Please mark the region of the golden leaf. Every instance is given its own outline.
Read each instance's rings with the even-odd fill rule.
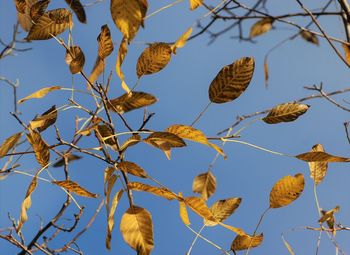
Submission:
[[[39,116],[34,118],[29,124],[29,127],[34,130],[35,129],[36,129],[40,132],[42,132],[55,123],[57,119],[57,111],[55,105],[49,109]]]
[[[253,24],[253,25],[250,30],[250,38],[252,38],[266,33],[271,30],[272,26],[274,20],[271,18],[264,18]]]
[[[116,149],[117,142],[112,131],[110,127],[104,124],[102,124],[95,127],[95,134],[96,136],[103,144],[111,146],[114,149]]]
[[[39,1],[33,4],[30,9],[30,16],[33,22],[36,23],[39,19],[45,12],[51,0],[41,0],[43,1]]]
[[[25,13],[25,10],[27,5],[26,0],[15,0],[15,5],[16,9],[19,13],[23,13],[21,14]]]
[[[73,75],[82,71],[85,63],[85,56],[82,50],[79,46],[72,46],[69,48],[69,52],[67,49],[65,60],[68,65],[69,65],[70,71]]]
[[[122,145],[120,148],[120,151],[123,151],[127,149],[128,147],[138,144],[141,140],[142,139],[140,135],[136,134],[134,134],[126,140]]]
[[[246,235],[246,234],[242,229],[238,228],[225,224],[221,222],[218,222],[219,225],[224,227],[229,230],[237,234],[238,235]]]
[[[150,193],[164,198],[168,200],[171,200],[178,199],[178,196],[169,190],[165,188],[161,188],[149,185],[143,183],[135,182],[129,182],[128,184],[128,188],[131,190],[142,191]]]
[[[308,31],[304,30],[300,32],[301,37],[308,42],[313,43],[311,44],[319,45],[319,41],[317,36],[314,34]]]
[[[179,212],[181,220],[182,220],[185,225],[189,225],[191,224],[189,219],[187,210],[186,205],[183,201],[179,201]]]
[[[139,92],[133,91],[135,92],[126,93],[119,97],[110,100],[108,105],[109,109],[121,114],[137,109],[151,105],[157,102],[157,98],[152,95],[148,93],[143,92]]]
[[[217,222],[207,221],[204,223],[208,226],[214,226],[218,224],[218,222],[221,222],[225,220],[234,213],[234,212],[239,206],[241,202],[241,198],[229,198],[227,199],[219,200],[214,203],[211,207],[210,209],[213,215]]]
[[[94,65],[93,69],[89,77],[89,82],[91,82],[87,84],[87,86],[90,90],[90,83],[93,84],[103,72],[105,68],[105,61],[99,57],[97,57],[97,58]]]
[[[350,64],[350,46],[343,43],[342,46],[345,53],[345,58],[348,64]]]
[[[350,158],[341,157],[332,155],[325,152],[319,151],[311,151],[313,152],[308,152],[294,156],[297,158],[304,161],[309,162],[350,162]]]
[[[67,161],[69,162],[81,159],[83,157],[73,154],[69,154],[67,157]],[[64,158],[62,158],[54,164],[51,166],[55,167],[59,167],[64,166],[64,162],[65,162]]]
[[[33,24],[30,15],[30,10],[33,5],[34,4],[38,1],[36,0],[15,0],[15,3],[17,11],[17,18],[20,25],[24,31],[29,31]]]
[[[278,208],[283,207],[288,205],[294,201],[300,196],[304,189],[305,182],[304,181],[304,177],[303,175],[299,173],[294,176],[290,176],[290,175],[284,177],[275,183],[270,193],[270,208]]]
[[[181,35],[179,39],[177,39],[177,40],[171,47],[173,53],[176,54],[176,50],[177,48],[181,48],[184,47],[188,39],[192,33],[192,27],[190,27],[185,33]]]
[[[272,124],[276,124],[282,122],[290,122],[295,120],[306,112],[310,106],[305,104],[291,103],[286,103],[278,105],[271,109],[267,116],[262,119],[265,123]]]
[[[0,158],[4,157],[17,143],[21,137],[22,133],[20,132],[9,137],[1,144],[0,149]]]
[[[210,196],[214,194],[216,190],[216,179],[214,175],[210,172],[206,172],[201,174],[200,174],[195,177],[192,184],[192,188],[193,192],[198,193],[200,193],[202,198],[205,200],[207,200]]]
[[[170,45],[166,43],[160,42],[156,42],[158,43],[153,43],[148,46],[142,53],[139,57],[137,62],[136,71],[138,78],[139,78],[144,75],[152,74],[160,71],[168,64],[171,58],[172,50]]]
[[[46,96],[49,92],[56,90],[60,90],[62,88],[59,86],[54,86],[50,87],[46,87],[35,92],[31,94],[26,97],[19,100],[18,103],[19,104],[20,104],[30,99],[37,98],[42,98]]]
[[[137,255],[149,255],[154,247],[153,236],[153,226],[151,214],[145,209],[137,206],[133,206],[126,211],[122,217],[120,224],[120,230],[125,241],[130,247],[137,251]]]
[[[136,164],[132,162],[127,161],[123,161],[117,164],[117,168],[126,173],[127,173],[143,178],[147,178],[147,174],[144,169],[143,169],[139,166]]]
[[[57,185],[65,189],[70,192],[72,192],[80,196],[82,196],[90,198],[98,198],[98,195],[90,192],[87,190],[83,188],[77,183],[70,180],[65,180],[63,181],[52,181],[52,183]]]
[[[80,22],[85,23],[86,23],[86,15],[84,7],[81,3],[80,0],[65,0],[66,2],[69,6],[74,12]]]
[[[37,161],[42,167],[46,167],[48,165],[50,158],[50,152],[49,147],[46,143],[42,138],[40,134],[36,131],[30,130],[30,132],[31,133],[27,134],[27,139],[28,141],[31,145],[35,153],[35,156]]]
[[[128,95],[130,92],[130,90],[126,84],[124,80],[125,80],[124,74],[121,69],[121,66],[126,56],[128,50],[127,46],[128,46],[126,37],[123,37],[119,47],[117,59],[116,66],[116,72],[119,78],[121,79],[122,83],[122,87],[126,92]]]
[[[104,59],[112,53],[114,49],[113,41],[112,40],[110,30],[107,24],[101,26],[101,31],[97,38],[98,44],[98,56],[102,59]]]
[[[340,206],[336,206],[336,207],[328,211],[321,210],[322,215],[318,222],[321,223],[326,222],[329,228],[333,230],[333,235],[337,234],[336,233],[336,230],[334,226],[335,226],[335,220],[334,213],[336,213],[340,210]]]
[[[108,214],[108,222],[106,240],[106,247],[109,251],[111,249],[111,245],[110,244],[112,236],[112,232],[114,227],[114,216],[116,209],[117,206],[123,194],[123,190],[119,190],[114,196],[112,200],[112,204],[110,210]]]
[[[213,215],[211,211],[207,206],[204,199],[197,197],[187,197],[183,200],[186,205],[197,214],[206,220],[213,221],[215,222],[216,220]]]
[[[223,67],[211,83],[209,89],[209,98],[211,102],[218,103],[224,103],[229,102],[237,98],[245,91],[249,84],[252,78],[254,70],[255,63],[253,57],[244,57],[231,64]]]
[[[262,233],[259,235],[251,236],[247,234],[243,235],[237,235],[235,239],[233,241],[231,245],[231,250],[235,251],[244,250],[256,247],[260,245],[262,243],[263,239],[263,233]]]
[[[118,29],[122,32],[123,36],[127,38],[129,42],[134,38],[138,31],[142,23],[143,25],[143,19],[147,11],[147,6],[143,5],[145,1],[135,0],[111,0],[110,9],[112,18]]]
[[[189,0],[190,4],[190,10],[194,10],[203,4],[203,0]]]
[[[310,176],[314,181],[316,185],[317,185],[322,182],[327,173],[328,163],[326,162],[310,162],[308,163],[310,171]],[[324,152],[324,149],[322,145],[321,144],[317,144],[312,147],[312,151],[319,151]]]
[[[25,40],[46,40],[52,38],[52,36],[56,36],[60,34],[73,25],[72,20],[72,16],[70,12],[66,9],[61,8],[59,9],[52,10],[43,14],[37,21],[30,29],[28,34]]]

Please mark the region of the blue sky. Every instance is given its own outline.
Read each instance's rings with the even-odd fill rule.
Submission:
[[[154,94],[160,101],[147,110],[156,113],[147,127],[153,130],[163,130],[171,124],[190,124],[208,102],[208,86],[221,68],[244,56],[255,57],[256,66],[253,78],[248,88],[241,97],[232,102],[220,105],[213,104],[196,126],[210,137],[233,123],[237,115],[246,114],[270,108],[277,104],[291,101],[312,94],[302,87],[323,83],[325,91],[334,91],[348,86],[349,70],[334,53],[326,41],[321,39],[318,47],[299,38],[287,43],[270,55],[269,62],[270,78],[268,90],[264,85],[263,59],[267,51],[274,45],[297,31],[283,24],[275,23],[276,29],[256,39],[256,43],[239,42],[230,38],[235,32],[231,31],[221,36],[213,44],[208,45],[210,38],[205,34],[187,43],[184,48],[179,49],[166,68],[157,74],[142,77],[138,90]],[[315,253],[318,233],[293,228],[305,226],[317,226],[318,217],[313,194],[313,183],[309,176],[308,165],[296,159],[274,155],[239,144],[229,143],[223,147],[229,159],[219,158],[212,170],[217,179],[217,191],[208,201],[209,206],[219,199],[231,197],[242,197],[242,204],[226,223],[243,229],[251,234],[261,214],[269,205],[269,193],[274,183],[285,175],[304,174],[306,183],[302,196],[292,204],[284,208],[272,210],[267,214],[260,228],[266,238],[260,248],[252,249],[251,254],[288,254],[280,236],[282,231],[297,254]],[[335,155],[349,156],[349,147],[342,123],[349,120],[348,114],[325,101],[316,99],[308,102],[311,106],[307,113],[294,122],[273,125],[257,122],[242,132],[241,140],[284,153],[294,155],[308,151],[317,143],[322,143],[327,151]],[[0,75],[20,82],[18,93],[21,98],[43,87],[58,85],[65,87],[85,88],[85,82],[78,74],[73,77],[64,61],[65,50],[54,40],[32,42],[27,45],[33,50],[0,60]],[[170,162],[160,151],[143,144],[130,149],[126,159],[140,165],[152,176],[176,192],[182,191],[185,196],[192,196],[192,181],[195,176],[206,171],[216,152],[205,146],[187,142],[188,147],[173,150]],[[206,11],[202,8],[190,13],[188,2],[184,1],[146,20],[145,29],[141,30],[130,46],[123,68],[128,85],[136,82],[135,64],[146,43],[161,41],[174,41]],[[178,204],[151,195],[134,192],[135,204],[148,209],[153,216],[155,247],[152,254],[185,254],[195,236],[183,224],[178,215]],[[107,61],[106,73],[113,72],[110,96],[115,98],[122,93],[120,82],[114,70],[118,46],[122,37],[111,19],[108,0],[86,8],[88,23],[84,26],[74,18],[73,41],[83,49],[86,59],[84,71],[90,73],[97,54],[97,36],[103,23],[109,25],[116,48]],[[317,190],[322,208],[330,209],[337,205],[342,207],[336,218],[345,226],[350,226],[349,186],[350,174],[348,164],[330,164],[328,174]],[[117,209],[111,252],[105,250],[106,217],[104,208],[88,232],[77,241],[85,254],[135,254],[122,240],[119,228],[119,220],[129,205],[125,196]],[[29,211],[29,219],[23,230],[28,242],[40,226],[41,218],[45,224],[56,212],[65,198],[64,193],[55,186],[40,182],[32,197],[33,204]],[[0,182],[0,229],[9,226],[8,212],[14,217],[19,218],[20,205],[31,179],[17,173]],[[71,178],[92,192],[103,195],[103,172],[106,165],[84,155],[84,159],[70,164]],[[65,91],[57,91],[40,100],[31,100],[20,105],[21,119],[27,122],[53,105],[60,106],[67,103],[71,93]],[[21,130],[21,126],[8,114],[13,110],[11,89],[1,83],[0,90],[0,141]],[[11,39],[12,27],[16,20],[14,4],[10,1],[2,1],[0,11],[1,32],[0,37],[5,43]],[[220,227],[204,229],[203,235],[227,250],[234,238],[234,233]],[[86,116],[75,110],[59,112],[57,125],[67,141],[72,134],[75,116]],[[101,200],[76,197],[80,204],[86,206],[85,213],[77,229],[83,229]],[[302,11],[294,0],[282,4],[278,1],[269,1],[268,6],[273,14]],[[341,22],[338,18],[319,19],[332,35],[344,38]],[[218,250],[199,239],[191,254],[221,254]],[[39,167],[32,156],[23,156],[20,170],[34,174]],[[333,254],[335,249],[328,237],[323,233],[319,254]],[[125,115],[132,126],[137,127],[142,119],[143,111],[133,111]],[[349,233],[337,233],[337,240],[344,251],[350,251]],[[0,239],[1,254],[15,254],[16,249]],[[202,226],[202,219],[190,212],[191,227],[197,230]],[[151,0],[149,13],[172,2]],[[70,238],[70,234],[63,234],[52,243],[56,248]],[[85,95],[77,95],[76,100],[83,104],[92,106],[93,101]],[[45,131],[44,137],[48,143],[55,143],[54,129]],[[51,168],[50,172],[57,179],[63,178],[62,169]],[[53,1],[49,9],[66,6],[64,1]],[[69,218],[78,211],[73,205],[64,218]],[[91,136],[90,141],[83,142],[82,146],[98,146]],[[244,25],[244,32],[248,34],[253,21],[247,21]],[[117,129],[125,130],[118,118],[113,115]],[[304,25],[308,24],[309,19],[293,19]],[[348,98],[345,94],[335,98],[340,101]],[[219,23],[213,28],[220,29],[225,23]],[[252,6],[253,1],[246,1],[245,5]],[[66,40],[67,32],[60,36]],[[313,7],[308,0],[305,5]],[[23,31],[19,38],[26,37]],[[42,177],[49,178],[44,172]],[[194,33],[199,29],[194,26]]]

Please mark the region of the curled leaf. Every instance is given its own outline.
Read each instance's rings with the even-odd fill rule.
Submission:
[[[131,190],[142,191],[150,193],[164,198],[168,200],[173,200],[178,198],[177,195],[170,191],[170,190],[163,188],[156,187],[142,183],[136,182],[129,182],[128,184],[128,188]]]
[[[35,92],[31,94],[26,97],[19,100],[18,103],[19,104],[20,104],[30,99],[37,98],[42,98],[46,96],[49,92],[56,90],[60,90],[62,88],[59,86],[54,86],[50,87],[46,87]]]
[[[101,124],[95,127],[95,134],[98,139],[104,144],[111,146],[114,149],[118,148],[117,147],[117,142],[114,136],[112,129],[108,126],[104,124]]]
[[[181,48],[184,47],[188,39],[192,33],[192,27],[190,27],[185,33],[181,35],[179,39],[177,39],[177,40],[171,47],[173,53],[176,54],[176,50],[177,48]]]
[[[42,132],[55,123],[57,119],[57,113],[56,106],[54,105],[49,109],[39,116],[34,118],[30,123],[29,125],[31,129],[36,129],[40,132]]]
[[[33,4],[30,9],[30,16],[33,22],[36,23],[40,17],[44,14],[51,0],[42,0]]]
[[[82,50],[79,46],[72,46],[69,48],[69,52],[67,49],[65,60],[69,67],[71,73],[74,74],[78,73],[82,71],[85,63],[85,56]]]
[[[112,232],[114,227],[114,216],[116,209],[117,206],[123,194],[123,190],[119,190],[114,196],[112,200],[112,204],[110,209],[108,213],[107,220],[108,225],[107,226],[106,245],[106,247],[109,251],[111,248],[111,244],[110,244],[112,236]]]
[[[134,134],[126,140],[122,145],[120,148],[120,151],[124,151],[125,150],[129,147],[137,144],[142,140],[141,136],[137,134]]]
[[[319,41],[317,36],[314,34],[308,31],[304,30],[300,32],[301,37],[308,42],[313,43],[311,44],[319,45]]]
[[[264,18],[253,24],[253,25],[250,30],[250,38],[256,37],[266,33],[271,30],[272,26],[274,20],[271,18]]]
[[[233,241],[231,245],[231,250],[235,251],[244,250],[252,248],[257,247],[262,243],[263,239],[263,233],[262,233],[259,235],[251,236],[247,234],[243,235],[237,235],[235,239]]]
[[[40,134],[36,131],[30,130],[30,132],[31,133],[27,134],[27,139],[28,141],[31,145],[34,151],[37,162],[43,167],[45,167],[48,165],[50,158],[50,152],[49,147],[46,143],[42,138]]]
[[[17,143],[21,137],[22,133],[20,132],[9,137],[1,144],[0,149],[0,158],[4,157]]]
[[[157,98],[149,93],[141,92],[133,91],[135,92],[126,93],[121,96],[117,98],[111,99],[109,102],[109,108],[113,111],[121,114],[137,109],[151,105],[157,102]]]
[[[70,180],[67,180],[63,181],[52,181],[52,183],[57,185],[65,189],[70,192],[72,192],[80,196],[82,196],[90,198],[98,198],[98,195],[90,192],[82,187],[77,183]]]
[[[291,103],[285,103],[276,106],[270,110],[267,116],[262,119],[265,123],[270,124],[276,124],[282,122],[290,122],[295,120],[306,112],[310,106],[305,104]]]
[[[86,15],[84,7],[81,3],[80,0],[65,0],[66,2],[69,6],[74,12],[78,19],[81,23],[86,23]]]
[[[130,89],[128,87],[125,82],[125,79],[123,71],[121,70],[121,66],[124,61],[125,58],[128,50],[127,46],[128,46],[126,37],[123,37],[119,47],[117,59],[116,66],[116,72],[119,78],[121,79],[122,83],[122,87],[128,94],[130,93]]]

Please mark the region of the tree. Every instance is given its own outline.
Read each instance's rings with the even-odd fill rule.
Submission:
[[[3,23],[9,28],[15,23],[14,29],[1,32],[3,49],[0,53],[2,96],[1,125],[1,189],[0,236],[4,254],[105,254],[109,248],[114,253],[132,253],[130,246],[140,254],[198,254],[226,254],[230,251],[259,252],[330,254],[336,250],[336,254],[349,251],[347,235],[347,187],[349,174],[346,170],[348,141],[347,120],[346,81],[349,64],[349,9],[346,1],[327,1],[316,4],[297,0],[282,6],[262,0],[245,3],[234,1],[189,1],[192,11],[185,2],[149,3],[145,0],[99,1],[83,5],[78,1],[16,0],[14,4],[3,4]]]

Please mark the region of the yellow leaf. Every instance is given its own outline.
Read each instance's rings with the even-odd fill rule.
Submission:
[[[297,199],[301,194],[304,189],[305,182],[304,181],[304,177],[303,175],[299,173],[294,176],[290,176],[290,175],[284,177],[275,183],[270,193],[270,208],[278,208],[283,207],[288,205]]]
[[[219,200],[214,203],[211,207],[210,209],[213,215],[216,220],[215,222],[210,221],[206,221],[205,224],[208,226],[214,226],[218,224],[218,222],[221,222],[225,220],[234,213],[234,212],[239,206],[241,202],[241,198],[229,198],[227,199]]]
[[[255,63],[253,57],[244,57],[231,64],[223,67],[211,83],[209,89],[209,98],[211,102],[218,103],[224,103],[229,102],[239,97],[247,88],[252,78],[254,70]]]
[[[235,251],[244,250],[256,247],[260,245],[262,243],[263,239],[263,235],[262,233],[259,235],[251,236],[247,234],[243,235],[237,235],[236,237],[233,241],[231,245],[231,250]]]
[[[266,33],[271,30],[272,26],[274,20],[271,18],[264,18],[253,24],[253,25],[250,30],[250,37],[252,38],[263,34]]]
[[[308,31],[304,30],[300,32],[301,37],[308,42],[313,43],[311,44],[319,45],[319,41],[317,36],[314,34]]]
[[[139,166],[136,164],[132,162],[127,161],[123,161],[117,164],[117,168],[126,173],[127,173],[143,178],[147,178],[147,174],[144,169],[143,169]]]
[[[42,132],[55,123],[57,119],[57,111],[55,105],[49,109],[39,116],[34,118],[29,124],[29,127],[34,130],[35,129],[36,129],[40,132]]]
[[[195,177],[193,182],[192,184],[192,188],[193,192],[198,193],[200,193],[202,198],[205,200],[207,200],[210,196],[214,194],[216,190],[216,179],[214,175],[210,172],[207,172],[200,174]]]
[[[42,98],[46,96],[49,92],[56,90],[60,90],[62,88],[59,86],[54,86],[50,87],[46,87],[35,92],[31,94],[26,97],[19,100],[18,103],[19,104],[20,104],[30,99],[37,98]]]
[[[203,219],[211,221],[216,221],[211,211],[207,206],[205,202],[202,198],[194,197],[187,197],[183,200],[186,205],[197,214],[203,218]]]
[[[69,48],[69,52],[67,49],[65,60],[69,67],[71,73],[74,74],[78,73],[82,71],[85,63],[85,56],[82,50],[79,46],[72,46]]]
[[[177,195],[170,191],[170,190],[163,188],[156,187],[142,183],[136,182],[129,182],[128,184],[128,188],[131,190],[142,191],[150,193],[164,198],[168,200],[171,200],[178,199]]]
[[[230,230],[238,235],[244,235],[246,234],[242,229],[238,228],[225,224],[221,222],[218,222],[218,224],[224,227],[229,230]]]
[[[181,35],[181,36],[175,43],[175,44],[171,46],[172,51],[175,55],[176,54],[176,50],[177,48],[181,48],[184,47],[188,39],[192,33],[192,27],[190,27],[185,33]]]
[[[151,105],[157,102],[157,98],[149,93],[141,92],[133,91],[135,92],[126,93],[121,96],[120,97],[109,100],[109,102],[108,107],[113,111],[121,114],[137,109]]]
[[[203,0],[189,0],[190,4],[190,10],[194,10],[203,4]]]
[[[154,246],[153,237],[153,226],[151,214],[145,209],[137,206],[133,206],[126,211],[122,217],[120,224],[120,230],[125,241],[130,247],[136,251],[138,255],[150,255],[151,252]]]
[[[346,44],[343,43],[342,46],[345,53],[345,58],[348,64],[350,64],[350,46]]]
[[[46,143],[42,138],[40,134],[36,131],[30,130],[30,132],[31,133],[27,134],[27,139],[28,141],[31,145],[35,153],[35,156],[37,161],[42,167],[46,167],[48,165],[50,158],[50,152],[49,147]]]
[[[310,106],[305,104],[291,103],[285,103],[276,106],[270,110],[267,116],[262,119],[265,123],[270,124],[276,124],[282,122],[290,122],[295,120],[300,116],[302,115],[308,110]]]
[[[101,31],[97,38],[98,44],[98,56],[102,59],[104,59],[112,53],[114,49],[113,41],[112,40],[110,30],[107,24],[101,26]]]
[[[81,4],[80,0],[65,0],[66,2],[72,10],[73,10],[77,17],[80,22],[85,23],[86,23],[86,14],[84,8],[85,7]]]
[[[310,176],[314,181],[316,185],[317,185],[322,182],[327,173],[328,163],[326,162],[310,162],[308,163],[310,171]],[[324,149],[322,145],[321,144],[317,144],[312,147],[312,151],[319,151],[324,152]]]
[[[301,160],[308,162],[350,162],[350,158],[341,157],[332,155],[325,152],[319,151],[314,151],[305,153],[295,156],[295,157]]]
[[[7,138],[0,147],[0,158],[4,157],[17,143],[21,137],[22,133],[20,132],[19,132]]]
[[[114,216],[116,209],[117,206],[123,194],[123,190],[119,190],[114,196],[112,200],[112,204],[110,210],[108,214],[108,221],[106,241],[106,247],[109,251],[111,249],[111,245],[110,244],[112,236],[112,232],[114,227]]]
[[[128,138],[120,148],[120,151],[124,151],[125,150],[129,147],[137,144],[142,140],[141,136],[137,134],[133,134],[132,136]]]
[[[179,201],[179,211],[180,217],[183,222],[185,225],[189,225],[191,224],[189,219],[187,210],[185,202],[181,201]]]
[[[130,90],[126,83],[125,84],[125,79],[124,74],[121,69],[121,66],[126,56],[128,50],[127,45],[127,38],[125,37],[123,37],[119,47],[117,59],[116,66],[116,72],[119,78],[121,79],[122,83],[122,87],[126,92],[128,95],[130,92]]]
[[[72,192],[80,196],[82,196],[92,198],[97,198],[98,196],[99,195],[90,192],[83,188],[77,183],[74,182],[70,180],[67,180],[63,181],[52,181],[52,183],[57,185],[65,189],[70,192]]]
[[[93,70],[92,70],[90,75],[88,79],[90,81],[87,84],[88,89],[92,89],[89,87],[91,87],[90,83],[93,84],[95,83],[98,78],[103,72],[105,68],[105,61],[99,57],[97,57],[97,58],[94,65]]]

